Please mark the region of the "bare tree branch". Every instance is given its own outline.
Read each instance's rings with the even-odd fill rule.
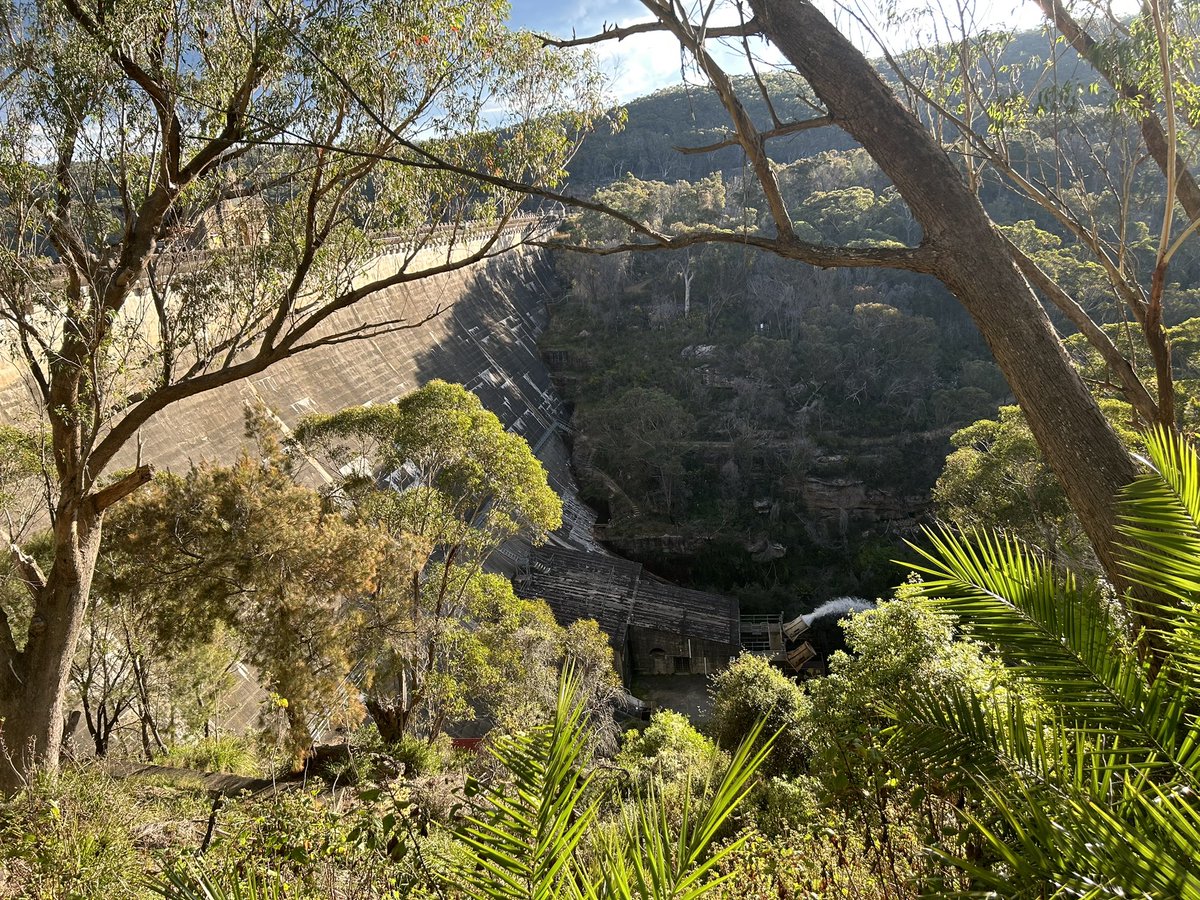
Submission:
[[[338,312],[351,306],[367,296],[392,287],[460,269],[492,257],[497,243],[504,232],[503,221],[479,249],[459,259],[413,271],[402,269],[394,274],[353,288],[308,312],[300,323],[288,330],[278,342],[270,345],[261,344],[256,352],[247,359],[213,371],[208,371],[152,390],[139,399],[104,436],[92,453],[90,463],[95,471],[101,471],[133,436],[154,414],[176,402],[259,373],[278,362],[320,345],[319,341],[303,342],[304,338]]]
[[[16,544],[10,544],[10,556],[20,578],[27,587],[32,595],[36,596],[39,592],[45,588],[46,580],[45,576],[37,562],[31,555],[27,554]]]
[[[685,18],[682,11],[673,0],[642,0],[691,54],[717,94],[732,122],[736,134],[763,192],[780,238],[786,241],[794,237],[794,229],[771,162],[766,154],[763,139],[737,94],[731,79],[705,48],[705,35],[698,32]]]
[[[1139,125],[1147,150],[1165,176],[1172,168],[1176,171],[1175,187],[1179,201],[1190,219],[1194,221],[1200,219],[1200,186],[1177,151],[1173,155],[1166,132],[1156,110],[1153,99],[1137,86],[1123,79],[1113,67],[1114,57],[1102,53],[1099,43],[1074,19],[1061,0],[1036,0],[1047,19],[1051,21],[1068,42],[1121,97],[1134,103],[1142,113]]]
[[[1031,283],[1065,315],[1101,356],[1120,382],[1121,391],[1143,420],[1149,423],[1159,421],[1159,409],[1127,358],[1114,344],[1103,330],[1063,288],[1032,259],[1009,240],[1005,239],[1014,260]]]
[[[568,48],[599,43],[611,40],[619,41],[634,35],[672,30],[661,21],[634,24],[622,27],[605,25],[600,33],[584,37],[573,37],[569,39],[559,39],[544,35],[538,35],[544,47]],[[756,19],[752,18],[738,25],[706,29],[704,33],[705,38],[747,37],[759,34],[760,30]]]

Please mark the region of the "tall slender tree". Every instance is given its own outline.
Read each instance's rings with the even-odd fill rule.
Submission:
[[[49,447],[45,477],[54,551],[45,571],[15,545],[12,555],[32,596],[34,615],[22,636],[0,612],[0,714],[4,747],[0,789],[14,787],[33,766],[55,766],[62,732],[63,696],[87,604],[105,511],[152,478],[149,464],[114,475],[114,464],[149,418],[174,403],[254,374],[301,352],[418,324],[401,318],[365,323],[343,313],[377,291],[473,263],[499,252],[521,194],[471,177],[478,170],[513,187],[553,185],[598,100],[589,68],[503,26],[504,4],[490,0],[432,0],[402,5],[374,0],[13,0],[5,5],[0,40],[0,217],[0,323],[6,348],[28,386]],[[390,264],[374,267],[382,235],[391,231]]]

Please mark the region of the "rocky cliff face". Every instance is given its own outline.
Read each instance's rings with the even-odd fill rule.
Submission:
[[[826,542],[845,537],[851,528],[860,531],[873,528],[903,534],[914,532],[930,508],[929,496],[909,495],[869,486],[864,480],[848,476],[834,477],[807,477],[801,483],[801,496],[807,515],[810,534],[815,541]]]

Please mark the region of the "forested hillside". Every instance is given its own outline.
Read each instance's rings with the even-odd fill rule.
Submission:
[[[1200,900],[1200,77],[1200,7],[1152,0],[1129,12],[1089,0],[1034,0],[1044,27],[1027,35],[971,21],[971,7],[860,5],[845,19],[798,0],[642,1],[647,17],[557,37],[515,28],[502,1],[15,0],[0,11],[0,525],[0,900],[911,900],[944,897]],[[610,110],[596,49],[653,34],[678,50],[687,85]],[[437,342],[461,385],[439,379]]]
[[[566,400],[574,404],[575,460],[590,501],[602,511],[605,539],[667,575],[701,587],[735,592],[754,610],[804,610],[832,595],[885,593],[896,576],[889,562],[935,513],[933,490],[958,429],[995,417],[1012,394],[969,316],[939,282],[915,274],[884,270],[823,270],[727,244],[611,257],[559,252],[555,263],[572,288],[556,307],[541,346]],[[623,132],[589,137],[570,164],[574,177],[599,186],[593,198],[671,233],[708,226],[733,232],[769,228],[765,200],[737,145],[699,154],[678,152],[728,139],[728,117],[712,92],[674,88],[630,103]],[[863,149],[847,142],[845,133],[822,127],[775,139],[768,145],[797,236],[816,243],[865,247],[914,245],[922,234],[899,194]],[[978,194],[994,220],[1104,327],[1119,335],[1126,316],[1086,244],[1042,205],[985,168],[979,175]],[[1069,51],[1060,61],[1059,99],[1036,77],[1047,69],[1047,36],[1029,32],[1003,44],[995,63],[1059,116],[1096,117],[1096,74]],[[1196,316],[1200,311],[1200,255],[1189,245],[1174,260],[1164,308],[1174,347],[1172,362],[1184,416],[1192,422]],[[1128,251],[1138,267],[1152,266],[1150,227],[1158,197],[1135,168],[1127,216]],[[1102,362],[1060,310],[1051,316],[1100,396],[1110,396]],[[1101,211],[1113,160],[1094,155],[1071,159],[1077,190],[1094,189],[1092,215]],[[773,75],[765,79],[782,121],[812,117],[795,82]],[[590,213],[576,219],[566,240],[588,245],[621,239],[622,227]],[[756,87],[746,78],[747,111],[767,130],[773,119]],[[1023,508],[1026,519],[1062,514],[1036,511],[1037,501],[988,496],[977,503]],[[1028,144],[1030,168],[1051,166],[1061,147]],[[951,482],[941,511],[977,523],[987,518],[951,501]],[[1120,405],[1109,408],[1120,423],[1133,420]],[[1040,466],[1033,446],[1023,464]]]
[[[937,283],[916,276],[817,269],[734,246],[609,258],[558,254],[556,264],[573,288],[552,311],[551,327],[540,344],[574,413],[576,466],[591,500],[607,512],[607,539],[705,587],[754,591],[774,587],[761,611],[846,593],[870,596],[886,590],[893,575],[887,560],[928,511],[929,494],[955,429],[993,413],[1009,392],[970,320]],[[786,182],[807,219],[797,224],[843,241],[903,240],[913,224],[860,150],[825,153],[785,168]],[[638,208],[663,222],[703,220],[734,229],[745,214],[739,183],[716,174],[694,184],[621,180],[599,195],[624,209]],[[578,225],[583,235],[605,223],[587,220]]]

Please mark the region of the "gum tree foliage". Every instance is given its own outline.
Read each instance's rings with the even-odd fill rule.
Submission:
[[[654,498],[667,517],[673,516],[678,504],[681,477],[684,471],[682,443],[693,434],[695,419],[676,398],[657,387],[632,387],[580,417],[580,429],[595,439],[597,447],[596,460],[628,487],[634,496]]]
[[[289,724],[289,746],[297,755],[308,751],[313,723],[356,724],[361,715],[360,690],[386,741],[416,735],[434,742],[446,725],[485,712],[501,725],[544,719],[552,705],[559,664],[566,654],[576,658],[595,699],[612,687],[611,652],[595,625],[560,629],[545,604],[516,597],[508,580],[470,565],[430,561],[431,548],[444,548],[432,529],[415,535],[418,523],[440,522],[444,538],[485,553],[484,538],[469,540],[450,510],[429,517],[426,504],[407,508],[386,503],[400,496],[362,484],[350,489],[359,503],[324,502],[318,493],[298,484],[269,421],[261,414],[250,419],[259,452],[245,455],[232,468],[201,464],[182,480],[163,476],[114,511],[114,525],[102,545],[95,592],[96,614],[88,624],[76,667],[76,686],[87,707],[110,699],[111,709],[138,711],[145,743],[160,744],[161,688],[179,688],[190,671],[193,683],[168,701],[173,718],[190,718],[191,731],[167,736],[179,739],[197,734],[196,714],[213,712],[222,666],[207,680],[195,666],[229,651],[254,666],[281,706]],[[406,407],[424,412],[407,423],[406,436],[449,458],[448,410],[432,411],[420,402],[441,389],[492,423],[468,416],[458,436],[462,442],[501,442],[536,464],[523,441],[509,435],[460,388],[436,383]],[[513,472],[478,446],[474,450],[503,486]],[[466,463],[459,461],[457,478],[442,472],[441,489],[465,484]],[[538,466],[543,499],[557,504]],[[116,667],[124,679],[102,677]]]
[[[518,599],[506,578],[481,572],[484,560],[504,542],[521,534],[536,543],[561,524],[562,503],[548,484],[545,471],[523,438],[506,432],[498,418],[461,386],[436,380],[391,404],[357,407],[304,419],[295,430],[295,439],[350,474],[335,490],[352,505],[353,515],[399,541],[418,541],[430,562],[416,567],[424,572],[388,572],[366,604],[373,653],[367,676],[367,707],[385,739],[394,740],[415,731],[432,741],[448,722],[470,717],[476,705],[500,721],[541,718],[550,708],[554,687],[553,671],[564,656],[578,656],[577,668],[593,699],[613,688],[611,654],[599,630],[581,625],[561,630],[544,604]]]
[[[416,536],[461,565],[476,565],[506,540],[523,531],[537,543],[561,524],[562,503],[548,484],[545,471],[522,437],[506,432],[497,416],[484,408],[478,398],[460,385],[435,380],[391,404],[353,407],[332,414],[307,417],[296,426],[294,440],[322,453],[340,467],[350,465],[352,473],[339,487],[356,503],[361,514],[395,531]],[[393,481],[400,490],[376,484],[376,476]]]
[[[962,529],[998,528],[1057,559],[1088,562],[1092,557],[1084,533],[1060,485],[1048,467],[1018,407],[1000,407],[996,419],[983,419],[954,433],[950,439],[953,447],[933,492],[938,514],[946,521]],[[1102,399],[1099,403],[1130,450],[1141,452],[1141,436],[1129,428],[1130,406],[1116,399]]]
[[[847,647],[830,658],[828,676],[806,684],[809,704],[804,730],[809,774],[823,809],[844,816],[863,837],[865,857],[875,873],[892,878],[914,863],[919,876],[944,889],[964,883],[938,858],[912,854],[914,840],[963,853],[978,853],[979,843],[963,830],[958,816],[963,805],[962,783],[952,773],[940,772],[933,778],[920,761],[887,745],[891,713],[901,704],[937,691],[954,691],[998,701],[1012,689],[1012,681],[1003,668],[956,626],[956,621],[921,596],[921,585],[915,581],[899,586],[894,597],[843,621]]]
[[[500,250],[499,231],[515,210],[523,187],[555,185],[579,134],[597,110],[597,84],[588,65],[504,28],[504,4],[490,0],[430,0],[401,4],[356,0],[282,2],[207,0],[15,0],[5,6],[0,52],[3,125],[0,129],[0,189],[4,218],[0,298],[5,351],[24,374],[47,440],[46,501],[55,540],[46,570],[17,555],[36,609],[25,634],[0,619],[0,717],[4,718],[5,787],[34,765],[55,766],[62,725],[62,699],[85,612],[106,509],[152,478],[145,464],[113,480],[114,462],[152,415],[188,397],[257,373],[296,353],[418,323],[357,321],[338,314],[374,292],[483,259]],[[482,220],[481,241],[432,257],[418,253],[438,231],[458,237],[466,220]],[[380,233],[399,232],[391,266],[371,271]]]

